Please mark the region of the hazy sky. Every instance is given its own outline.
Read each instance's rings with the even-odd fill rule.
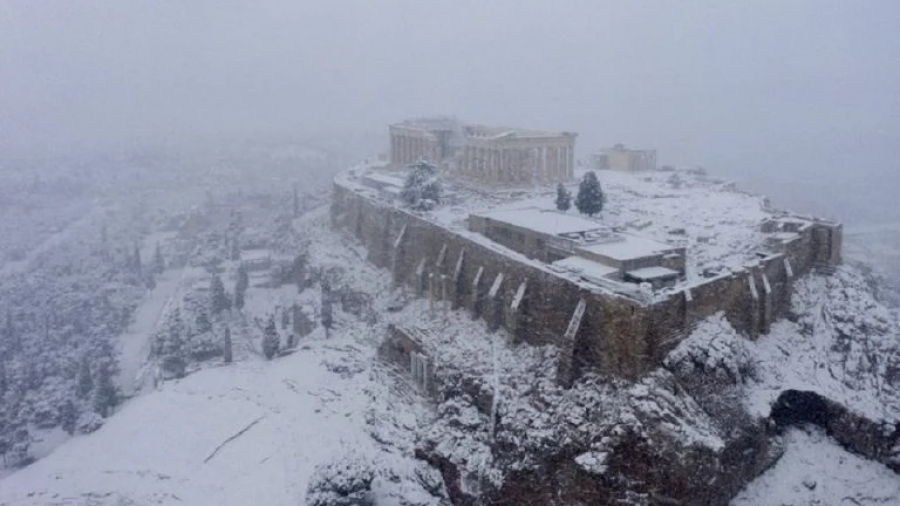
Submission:
[[[292,1],[170,0],[61,1],[0,0],[0,149],[91,144],[120,140],[345,130],[381,131],[385,123],[417,115],[446,112],[468,121],[578,131],[581,153],[616,142],[658,148],[662,161],[701,164],[743,173],[758,170],[777,176],[789,168],[799,178],[816,178],[825,164],[844,177],[857,166],[891,175],[900,171],[900,1],[762,1],[732,2],[549,0],[296,0]]]

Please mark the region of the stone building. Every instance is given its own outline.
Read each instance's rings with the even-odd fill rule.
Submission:
[[[569,132],[551,132],[479,125],[465,125],[449,118],[428,118],[405,121],[390,126],[390,163],[395,164],[410,164],[422,159],[428,159],[445,167],[459,179],[494,187],[512,187],[539,184],[553,184],[572,180],[574,169],[574,145],[577,134]]]
[[[657,159],[656,150],[646,150],[628,149],[622,144],[617,144],[609,149],[604,149],[593,155],[593,163],[596,169],[601,170],[616,170],[629,172],[651,170],[655,170],[657,166]]]
[[[649,283],[655,287],[671,286],[685,274],[686,248],[667,244],[647,238],[613,231],[592,219],[551,210],[542,210],[535,208],[523,208],[469,214],[468,222],[469,230],[479,233],[495,242],[534,259],[551,264],[560,270],[576,272],[601,283],[603,279],[640,283]]]

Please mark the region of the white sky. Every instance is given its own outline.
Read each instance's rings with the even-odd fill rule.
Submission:
[[[787,171],[799,179],[817,179],[824,174],[852,179],[862,165],[867,179],[900,173],[900,3],[890,0],[860,2],[811,0],[725,2],[548,0],[273,0],[251,1],[227,0],[0,0],[0,150],[108,143],[112,141],[297,133],[331,130],[381,131],[386,123],[417,115],[447,112],[468,121],[580,132],[579,150],[585,152],[617,142],[659,148],[662,162],[695,163],[740,173],[781,177]]]

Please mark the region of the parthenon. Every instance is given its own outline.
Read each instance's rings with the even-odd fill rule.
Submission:
[[[424,158],[441,165],[460,179],[491,186],[521,186],[572,181],[574,165],[574,145],[577,134],[569,132],[551,132],[479,125],[463,125],[450,118],[429,118],[401,122],[390,126],[390,160],[392,164],[410,164]]]

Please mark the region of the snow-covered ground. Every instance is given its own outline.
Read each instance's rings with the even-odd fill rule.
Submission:
[[[785,452],[779,461],[732,500],[731,506],[789,505],[794,506],[883,506],[900,504],[900,478],[882,465],[865,459],[848,452],[819,430],[811,429],[791,429],[785,435]]]
[[[306,488],[316,466],[350,450],[378,462],[383,477],[378,488],[391,505],[399,495],[430,505],[435,501],[414,480],[426,468],[411,456],[417,433],[427,432],[432,413],[426,404],[373,359],[380,334],[369,323],[338,311],[337,327],[329,339],[320,328],[302,340],[295,353],[267,362],[256,353],[235,353],[236,362],[230,366],[214,362],[185,378],[162,383],[159,387],[131,400],[96,433],[71,438],[50,455],[0,481],[0,505],[240,504],[303,505]],[[311,235],[310,255],[318,267],[340,269],[346,284],[373,297],[373,307],[387,320],[416,326],[438,321],[434,344],[437,362],[465,361],[488,377],[528,374],[529,355],[539,364],[544,353],[540,349],[510,348],[491,341],[465,342],[466,335],[476,335],[481,322],[471,321],[464,313],[443,315],[438,307],[432,316],[426,301],[418,301],[389,317],[383,312],[390,299],[390,276],[365,262],[365,253],[355,243],[328,230],[326,209],[319,209],[296,228]],[[736,498],[733,505],[758,504],[889,504],[898,497],[899,479],[881,465],[857,458],[821,435],[793,431],[788,434],[786,456]],[[852,390],[872,402],[880,399],[865,385],[853,390],[853,375],[833,383],[815,381],[825,341],[824,327],[803,338],[803,321],[782,323],[756,343],[746,343],[745,353],[761,363],[749,391],[749,406],[762,415],[780,388],[824,386],[823,394],[865,411],[866,405],[853,403]],[[846,325],[846,316],[837,309],[864,314],[870,302],[860,296],[859,278],[838,272],[840,283],[817,277],[806,281],[797,310],[807,310],[812,294],[821,289],[835,302],[828,310]],[[299,302],[316,309],[316,293],[297,294],[294,286],[271,289],[251,285],[245,310],[262,318],[273,306]],[[175,278],[171,270],[142,308],[149,323]],[[259,337],[252,332],[235,334],[235,350],[253,348]],[[860,302],[860,308],[847,307],[849,298]],[[639,400],[640,385],[634,386],[634,398]],[[801,340],[813,348],[797,346]]]
[[[293,505],[302,504],[307,479],[314,466],[347,446],[371,450],[374,443],[364,431],[370,377],[366,369],[348,378],[329,371],[323,360],[343,358],[354,351],[335,342],[316,342],[310,348],[272,363],[257,360],[204,370],[182,380],[163,384],[160,389],[131,401],[98,432],[71,439],[50,456],[0,481],[0,504],[18,505],[81,504],[94,504]],[[254,424],[242,435],[227,444],[228,438]]]

